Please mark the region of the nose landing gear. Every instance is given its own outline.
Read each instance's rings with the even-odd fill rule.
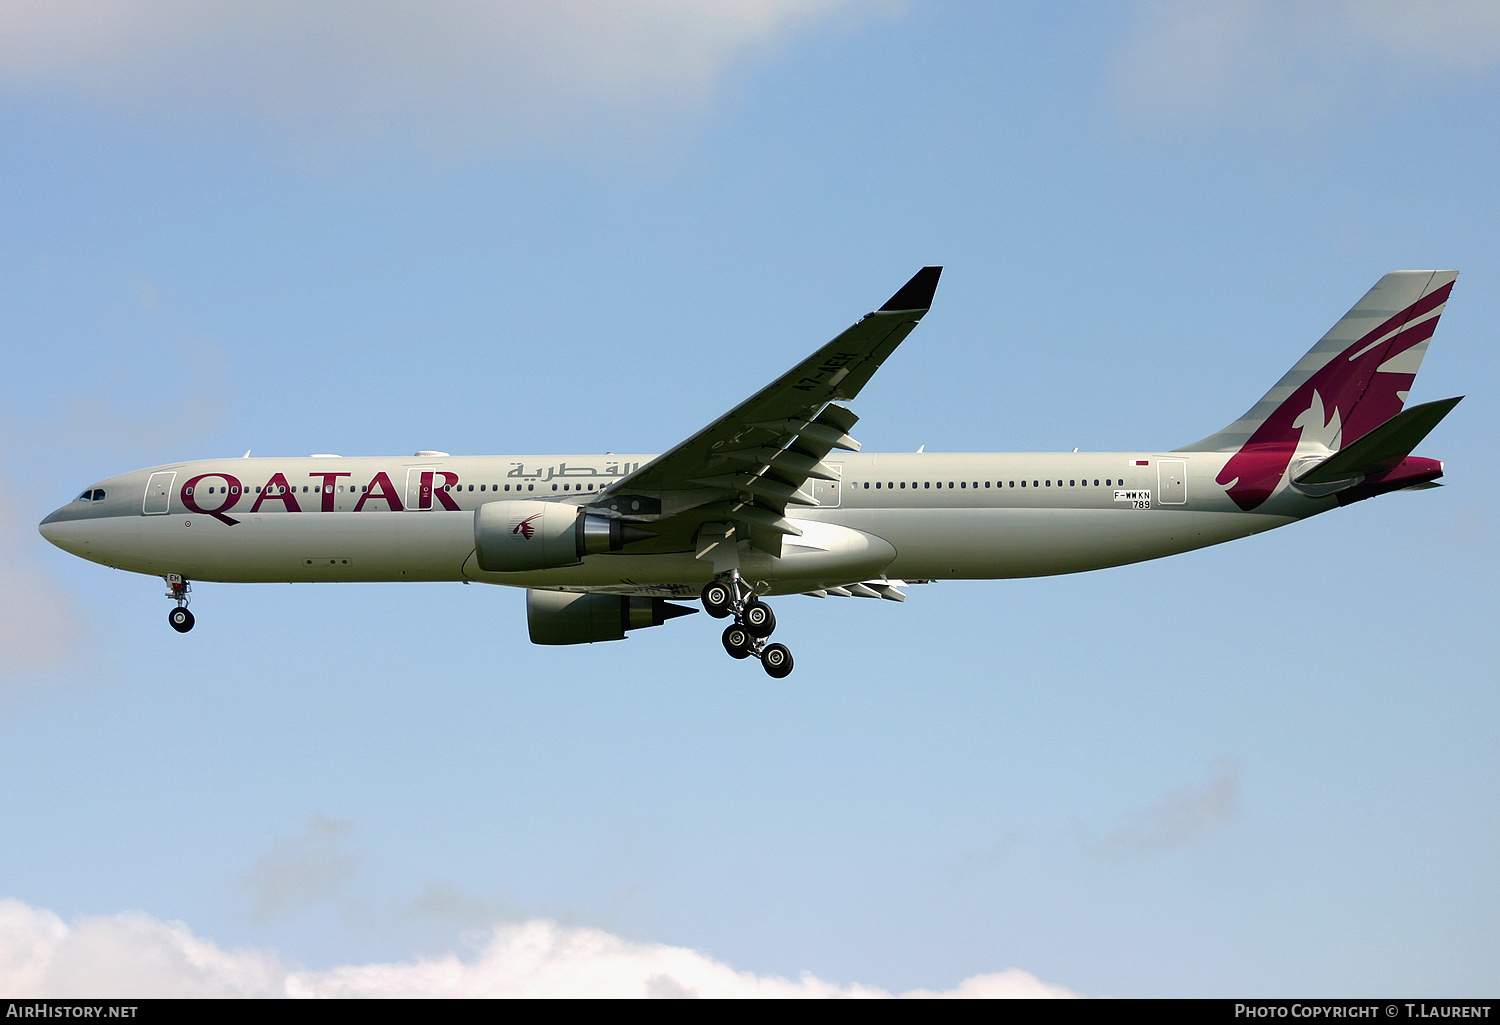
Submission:
[[[728,654],[738,660],[753,656],[759,659],[768,675],[779,680],[789,675],[794,664],[790,651],[785,645],[777,643],[766,645],[765,641],[776,629],[776,618],[770,607],[758,598],[734,569],[705,585],[700,598],[706,611],[715,618],[733,617],[733,623],[724,630],[721,640]]]
[[[190,584],[179,575],[170,573],[164,577],[169,589],[165,595],[177,602],[177,607],[170,611],[168,619],[173,629],[180,633],[185,633],[191,630],[195,623],[195,618],[187,607],[189,600]]]

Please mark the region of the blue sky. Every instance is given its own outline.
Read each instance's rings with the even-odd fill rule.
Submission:
[[[1496,199],[1500,19],[1489,4],[1044,4],[828,2],[215,5],[0,3],[0,436],[0,809],[0,991],[274,992],[465,992],[1067,992],[1117,996],[1478,995],[1495,992],[1500,953],[1500,784],[1492,332],[1500,314]],[[83,563],[45,545],[34,524],[98,477],[218,454],[658,452],[707,422],[876,306],[926,262],[947,267],[932,312],[855,404],[866,450],[972,451],[1169,448],[1212,433],[1250,406],[1383,272],[1408,266],[1463,270],[1412,397],[1469,396],[1420,450],[1448,463],[1445,489],[1386,497],[1218,549],[1072,578],[919,586],[905,603],[781,599],[777,616],[799,668],[784,684],[726,658],[701,615],[612,644],[548,650],[527,644],[521,593],[461,585],[197,586],[193,634],[171,632],[160,582]]]

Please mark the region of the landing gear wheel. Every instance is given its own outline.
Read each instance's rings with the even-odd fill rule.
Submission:
[[[744,659],[752,654],[755,639],[747,629],[737,624],[732,624],[724,630],[721,640],[726,651],[734,659]]]
[[[719,581],[712,581],[703,588],[700,598],[706,612],[713,618],[725,618],[733,612],[734,594],[732,588],[726,583]]]
[[[745,627],[757,638],[765,638],[772,634],[776,626],[775,616],[770,606],[757,599],[747,604],[744,609],[741,618]]]
[[[793,658],[789,650],[784,644],[774,643],[765,647],[761,654],[762,665],[767,674],[776,679],[784,678],[790,674],[794,666]]]
[[[174,608],[169,614],[169,622],[173,629],[180,633],[186,633],[193,628],[195,621],[193,614],[187,608]]]

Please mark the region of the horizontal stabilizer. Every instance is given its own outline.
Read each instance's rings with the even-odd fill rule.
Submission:
[[[1356,479],[1391,470],[1400,464],[1430,432],[1462,400],[1462,396],[1418,405],[1402,411],[1304,473],[1299,474],[1294,481],[1297,485],[1323,485]]]

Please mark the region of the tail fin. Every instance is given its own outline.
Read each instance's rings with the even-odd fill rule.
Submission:
[[[1400,412],[1457,276],[1457,271],[1398,271],[1387,274],[1246,414],[1218,433],[1178,451],[1234,452],[1217,480],[1240,507],[1247,510],[1259,505],[1275,491],[1299,445],[1337,450],[1359,439]]]

